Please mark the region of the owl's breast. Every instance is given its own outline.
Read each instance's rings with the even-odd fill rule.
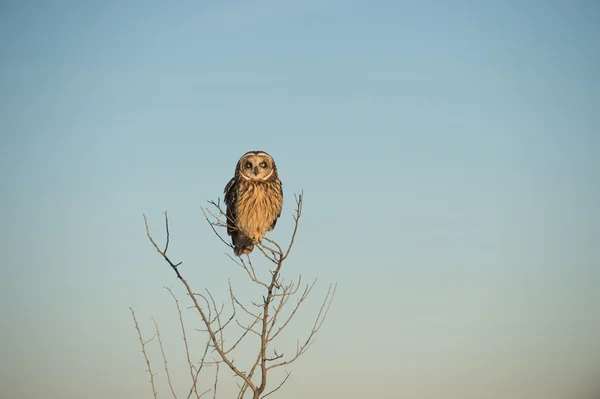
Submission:
[[[238,194],[237,215],[237,227],[248,236],[260,240],[265,233],[269,230],[281,211],[282,203],[282,199],[281,192],[272,184],[260,182],[249,182],[241,188]]]

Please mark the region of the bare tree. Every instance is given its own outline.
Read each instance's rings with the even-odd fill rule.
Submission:
[[[293,217],[294,225],[289,244],[284,247],[273,240],[263,237],[264,242],[255,242],[255,247],[271,266],[268,276],[258,272],[250,256],[229,257],[245,274],[252,285],[262,292],[260,301],[251,300],[245,301],[235,294],[232,284],[228,282],[228,295],[231,308],[227,316],[224,305],[218,306],[211,292],[205,288],[204,293],[195,292],[181,273],[180,266],[182,262],[174,263],[167,254],[170,237],[168,215],[164,212],[166,237],[163,250],[152,237],[145,214],[144,221],[148,238],[157,251],[172,269],[185,288],[192,303],[192,307],[200,317],[203,331],[209,337],[199,366],[194,365],[191,359],[188,346],[188,336],[183,322],[181,307],[173,292],[169,289],[178,309],[192,385],[188,393],[188,399],[193,393],[198,399],[209,390],[199,394],[197,387],[198,376],[203,366],[216,366],[217,371],[212,396],[216,397],[219,366],[223,364],[230,369],[238,380],[238,399],[242,399],[249,394],[254,399],[264,398],[279,390],[292,374],[285,368],[294,362],[309,349],[328,314],[337,286],[330,284],[321,306],[304,339],[297,339],[295,350],[287,356],[275,346],[275,341],[288,326],[315,286],[316,279],[309,284],[302,284],[302,274],[292,281],[286,281],[282,274],[283,264],[289,256],[295,241],[302,212],[303,195],[295,195],[296,207]],[[207,221],[216,235],[226,246],[233,247],[216,230],[227,226],[227,217],[219,202],[209,201],[210,207],[201,209]],[[256,353],[244,368],[234,355],[243,343]],[[143,341],[138,325],[135,321],[151,380],[153,392],[156,398],[156,389],[145,346],[150,341]],[[171,382],[157,324],[156,333],[162,352],[167,378],[172,395],[176,398]],[[270,378],[270,372],[278,368],[286,369],[284,377],[274,384]],[[215,358],[210,361],[205,360],[208,349]]]

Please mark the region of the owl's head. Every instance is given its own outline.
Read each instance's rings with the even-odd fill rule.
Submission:
[[[273,158],[265,152],[261,151],[250,151],[243,155],[238,162],[237,167],[237,171],[245,180],[260,180],[258,181],[266,180],[273,176],[276,176],[277,170]]]

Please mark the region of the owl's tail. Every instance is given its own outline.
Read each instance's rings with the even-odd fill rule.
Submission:
[[[240,256],[243,254],[247,254],[251,253],[254,247],[253,240],[242,233],[238,233],[233,237],[234,253],[236,256]]]

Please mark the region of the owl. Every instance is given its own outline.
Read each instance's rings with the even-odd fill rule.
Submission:
[[[282,183],[278,177],[276,165],[272,157],[264,151],[250,151],[243,155],[239,160],[235,169],[234,177],[229,181],[224,190],[224,196],[226,205],[227,231],[231,237],[235,255],[238,256],[252,252],[255,243],[260,243],[266,232],[273,230],[281,213],[283,202],[283,194]]]

